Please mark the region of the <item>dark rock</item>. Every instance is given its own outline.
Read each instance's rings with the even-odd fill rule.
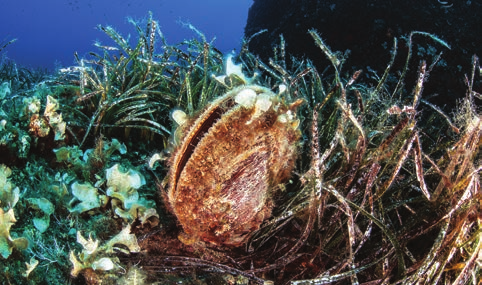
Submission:
[[[412,77],[408,80],[415,80],[417,67],[421,59],[427,59],[429,66],[433,58],[430,47],[435,47],[438,52],[443,51],[442,63],[434,69],[430,76],[431,80],[425,86],[424,97],[439,94],[431,100],[439,105],[453,105],[456,99],[465,95],[464,74],[470,74],[472,66],[472,54],[482,54],[482,41],[478,30],[482,25],[482,3],[475,1],[453,1],[446,4],[436,1],[421,1],[407,0],[403,1],[351,0],[324,1],[308,0],[255,0],[249,11],[245,32],[246,39],[264,28],[269,31],[253,38],[248,48],[266,62],[273,54],[273,46],[279,43],[280,33],[284,36],[286,43],[286,52],[297,57],[309,57],[321,72],[328,63],[325,56],[315,44],[308,32],[309,29],[315,28],[328,46],[334,51],[344,51],[348,48],[351,52],[344,67],[345,71],[360,69],[367,71],[368,66],[381,75],[385,69],[390,58],[390,50],[393,45],[393,38],[398,37],[398,52],[395,70],[402,69],[408,48],[402,37],[407,35],[412,31],[421,31],[434,34],[451,45],[451,51],[425,37],[418,36],[414,37],[415,47],[410,67]],[[408,87],[412,87],[413,81],[408,81]],[[481,89],[476,85],[474,89]]]

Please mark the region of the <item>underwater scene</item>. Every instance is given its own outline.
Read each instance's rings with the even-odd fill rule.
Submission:
[[[482,54],[480,34],[482,5],[479,1],[273,0],[240,1],[236,5],[214,0],[169,2],[149,0],[141,3],[125,1],[110,6],[88,1],[74,1],[67,1],[54,24],[70,26],[65,17],[86,8],[91,15],[83,24],[98,21],[76,50],[67,47],[82,30],[56,36],[43,52],[46,57],[30,58],[49,40],[40,40],[38,46],[21,44],[26,35],[0,21],[0,284],[300,284],[482,284],[482,194],[480,185],[482,130],[482,70],[478,56]],[[26,4],[3,3],[3,14],[10,8],[14,17],[29,16]],[[18,26],[36,26],[37,17],[19,21]],[[32,7],[42,8],[41,2],[34,1]]]

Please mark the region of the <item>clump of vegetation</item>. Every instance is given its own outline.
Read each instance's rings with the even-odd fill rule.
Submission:
[[[191,114],[215,95],[221,87],[211,81],[210,72],[219,71],[222,65],[222,54],[207,43],[194,40],[185,42],[178,46],[167,44],[156,22],[150,15],[144,28],[134,21],[130,20],[139,33],[138,43],[132,47],[126,39],[111,27],[98,26],[116,43],[115,47],[96,44],[101,50],[101,54],[91,53],[92,59],[77,59],[79,66],[63,70],[64,76],[79,83],[80,91],[75,99],[81,113],[79,117],[82,121],[79,127],[85,128],[83,136],[78,138],[81,145],[101,133],[115,134],[128,136],[132,129],[140,129],[142,138],[150,141],[152,133],[165,137],[170,135],[170,122],[167,115],[174,106],[185,106]],[[160,40],[161,44],[160,52],[155,45]]]
[[[8,220],[9,239],[29,241],[29,248],[9,246],[11,253],[0,265],[0,272],[11,284],[27,282],[57,284],[72,278],[72,266],[77,264],[73,281],[82,284],[96,280],[116,280],[114,272],[120,272],[124,266],[116,263],[115,270],[103,273],[111,265],[98,262],[115,261],[114,252],[130,252],[123,249],[125,243],[109,244],[122,229],[130,229],[126,236],[157,227],[159,202],[154,177],[149,176],[134,188],[119,187],[109,176],[123,176],[119,168],[129,169],[124,180],[131,181],[136,171],[145,173],[148,157],[155,151],[162,151],[168,143],[170,132],[169,112],[175,105],[190,106],[191,113],[214,96],[213,89],[223,88],[211,82],[211,90],[202,90],[206,95],[202,102],[192,100],[192,93],[198,93],[202,82],[211,81],[211,70],[218,72],[222,69],[222,54],[202,42],[193,41],[174,46],[166,44],[156,22],[149,16],[145,31],[136,22],[132,22],[139,32],[138,43],[131,49],[125,39],[111,27],[98,27],[110,36],[119,48],[98,45],[101,54],[92,53],[89,59],[77,58],[79,66],[62,69],[55,75],[36,77],[6,58],[0,66],[0,84],[2,93],[0,105],[0,147],[2,154],[0,161],[12,169],[12,180],[17,186],[18,205],[11,212],[17,219],[15,226]],[[77,238],[80,231],[99,243],[108,245],[108,254],[84,254]],[[196,63],[206,59],[206,64],[215,68],[194,69],[192,62],[196,58]],[[154,53],[154,44],[159,37],[164,42],[161,53]],[[124,280],[145,274],[132,269],[133,275]],[[142,141],[130,140],[132,136],[140,137]],[[209,57],[199,50],[210,51]],[[48,268],[46,275],[39,268]],[[43,211],[45,205],[49,205],[47,212]]]
[[[61,70],[54,76],[42,77],[41,82],[21,84],[14,65],[4,62],[0,67],[0,84],[6,91],[0,103],[0,162],[12,169],[9,181],[20,189],[14,210],[17,223],[9,229],[12,239],[24,236],[30,245],[24,252],[15,248],[0,264],[0,273],[10,284],[38,283],[63,284],[69,279],[80,284],[98,284],[104,276],[106,282],[134,280],[141,282],[207,281],[264,284],[270,280],[278,284],[331,284],[372,282],[413,284],[419,282],[428,284],[476,282],[481,276],[480,153],[481,117],[475,103],[481,96],[472,89],[479,63],[474,56],[472,73],[467,78],[468,93],[452,116],[424,99],[423,86],[441,56],[419,64],[417,82],[406,82],[406,75],[413,66],[412,52],[417,41],[425,41],[442,50],[449,47],[441,39],[427,33],[413,32],[405,40],[409,50],[405,65],[397,76],[392,69],[398,45],[395,39],[391,60],[384,74],[344,71],[348,61],[343,54],[331,51],[315,31],[310,31],[314,41],[333,64],[324,71],[316,70],[308,60],[293,59],[288,67],[282,39],[269,63],[262,62],[246,49],[249,39],[234,60],[242,65],[249,79],[274,91],[283,86],[283,100],[290,102],[302,98],[306,103],[299,110],[303,132],[303,158],[298,161],[297,173],[275,199],[274,217],[252,234],[244,249],[208,248],[200,253],[178,242],[175,218],[165,214],[158,190],[163,191],[164,166],[150,172],[154,163],[169,152],[169,139],[175,138],[168,117],[174,106],[183,109],[190,116],[243,80],[232,76],[221,79],[214,76],[223,73],[223,55],[194,28],[200,39],[187,40],[177,46],[167,44],[155,21],[149,16],[144,26],[132,21],[139,34],[138,41],[132,45],[111,27],[98,27],[114,41],[115,46],[96,44],[101,50],[86,59],[76,58],[79,65]],[[142,188],[115,190],[104,174],[119,165],[138,171],[145,179]],[[55,208],[41,234],[33,221],[47,216],[27,201],[47,200]],[[125,243],[116,244],[111,240],[121,232],[138,243],[143,254],[129,256]],[[152,202],[159,214],[159,227],[141,217],[156,217]],[[141,195],[142,208],[128,203],[133,195]],[[98,199],[83,197],[82,185]],[[56,133],[60,116],[63,133],[59,138]],[[77,279],[72,277],[72,264],[76,264]],[[110,272],[124,272],[129,274],[120,277]],[[146,164],[156,151],[156,160]],[[95,207],[86,204],[96,200]],[[47,268],[47,275],[38,269]]]
[[[427,41],[442,50],[450,47],[436,36],[422,32],[413,32],[404,39],[409,49],[405,65],[397,77],[391,73],[398,45],[395,39],[391,62],[383,75],[370,74],[364,78],[360,70],[348,75],[342,68],[347,61],[341,53],[332,52],[315,31],[310,31],[315,42],[332,63],[332,72],[319,73],[310,63],[294,60],[292,69],[286,65],[283,40],[269,64],[262,63],[245,49],[237,58],[253,73],[263,71],[257,80],[263,85],[275,89],[282,85],[286,86],[286,101],[301,97],[308,103],[300,115],[304,117],[306,158],[300,161],[299,174],[292,185],[287,185],[285,194],[278,198],[278,215],[253,234],[244,252],[225,250],[202,254],[202,258],[193,258],[184,251],[185,257],[159,256],[143,262],[146,269],[159,270],[184,265],[182,273],[189,267],[193,272],[201,269],[245,276],[253,282],[263,284],[268,279],[280,284],[333,284],[347,282],[397,282],[405,284],[449,282],[463,283],[480,279],[480,185],[478,173],[480,169],[480,138],[482,126],[474,100],[481,97],[471,88],[479,62],[474,58],[472,77],[467,80],[468,92],[466,98],[461,100],[453,118],[431,103],[423,99],[423,86],[440,59],[440,54],[430,62],[420,62],[416,83],[406,83],[405,77],[412,62],[412,50],[416,41]]]

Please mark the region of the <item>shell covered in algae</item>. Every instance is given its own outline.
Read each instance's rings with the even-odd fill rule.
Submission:
[[[236,88],[212,102],[195,118],[183,119],[177,131],[180,143],[174,151],[169,161],[170,168],[167,198],[170,208],[181,224],[183,232],[179,237],[182,242],[189,244],[199,241],[207,242],[216,245],[235,247],[243,244],[251,232],[259,228],[262,222],[270,216],[273,205],[272,197],[278,185],[289,179],[295,165],[301,133],[295,110],[302,102],[301,100],[288,104],[277,95],[262,86],[249,85]]]

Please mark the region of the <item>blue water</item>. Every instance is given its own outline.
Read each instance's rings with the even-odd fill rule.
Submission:
[[[112,44],[109,38],[96,28],[99,24],[113,26],[125,36],[129,34],[136,35],[132,25],[127,21],[127,17],[142,19],[147,17],[149,11],[153,11],[153,18],[157,20],[163,33],[170,44],[178,43],[187,38],[191,38],[197,36],[181,23],[190,23],[206,35],[208,41],[216,37],[215,46],[223,52],[228,52],[234,49],[239,50],[249,7],[254,0],[141,0],[137,1],[119,0],[47,0],[43,1],[35,0],[0,0],[0,44],[17,37],[17,42],[7,47],[2,53],[20,64],[28,67],[53,69],[62,66],[69,66],[75,64],[73,55],[75,51],[82,57],[90,51],[98,51],[93,45],[96,40],[106,45]]]

